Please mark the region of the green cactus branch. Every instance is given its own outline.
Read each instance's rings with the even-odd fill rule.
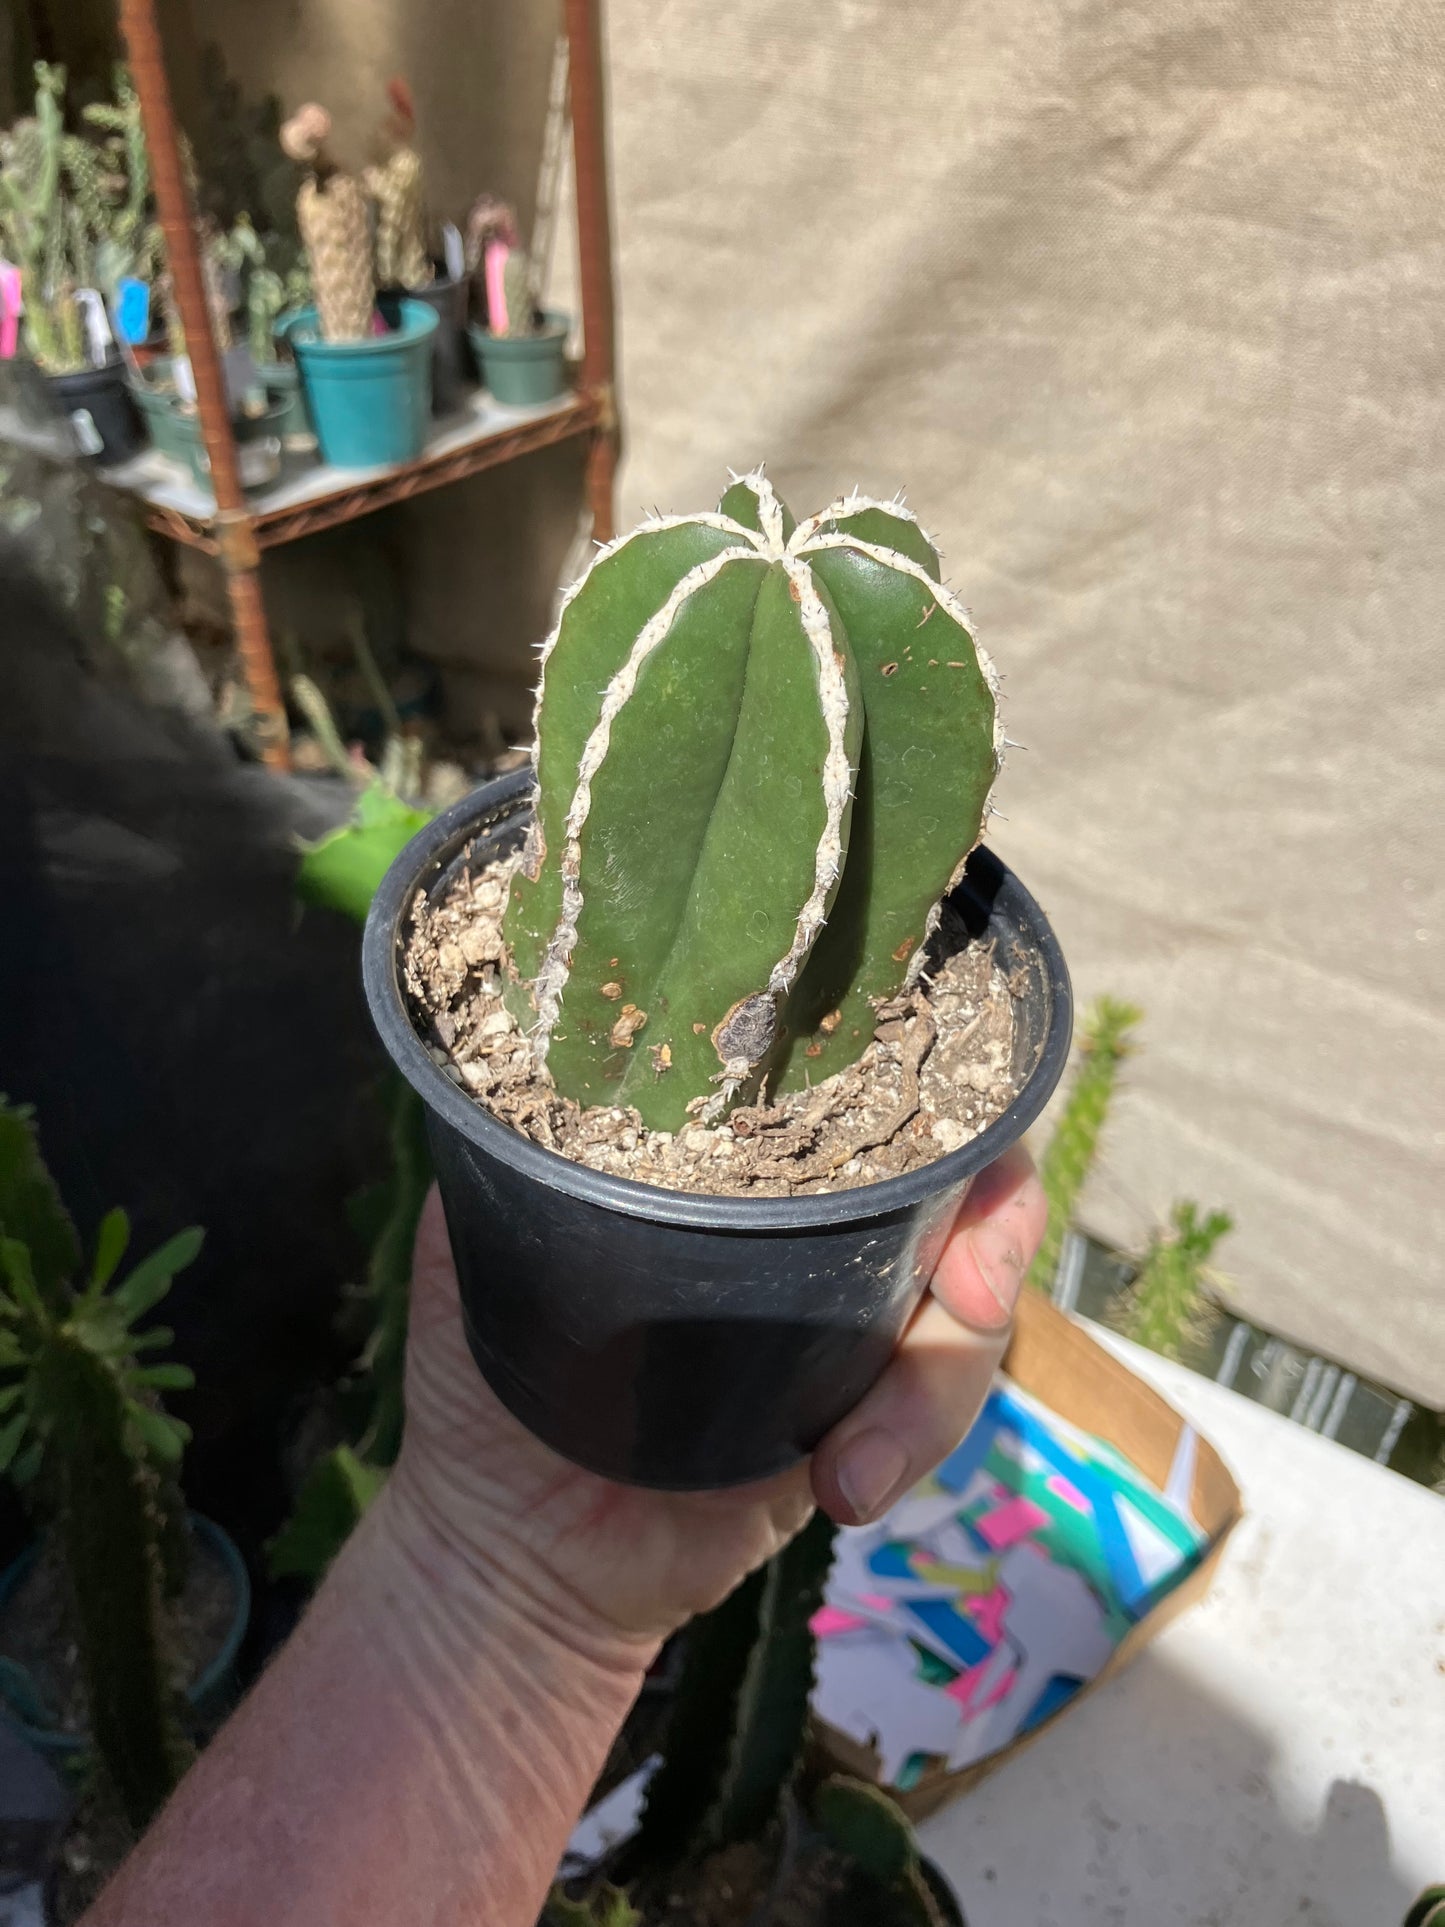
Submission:
[[[1214,1249],[1233,1228],[1233,1218],[1221,1210],[1202,1215],[1196,1204],[1183,1200],[1172,1207],[1169,1227],[1156,1233],[1144,1256],[1122,1307],[1119,1328],[1134,1341],[1162,1355],[1179,1360],[1205,1336],[1208,1320],[1204,1290]]]
[[[964,611],[941,582],[937,553],[906,509],[850,496],[799,525],[759,473],[734,482],[717,513],[654,520],[603,550],[569,596],[544,656],[537,710],[537,803],[533,835],[510,895],[506,928],[516,975],[508,999],[564,1093],[583,1103],[630,1103],[653,1128],[676,1129],[701,1110],[714,1116],[760,1088],[814,1082],[856,1060],[872,1037],[874,1004],[902,988],[947,892],[981,833],[1001,752],[995,676]]]
[[[814,1643],[809,1622],[821,1606],[837,1529],[820,1513],[779,1555],[744,1581],[720,1606],[693,1623],[667,1737],[664,1761],[649,1786],[637,1847],[647,1866],[669,1865],[760,1833],[776,1815],[801,1761],[814,1674]]]
[[[1028,1283],[1046,1291],[1052,1288],[1064,1243],[1085,1180],[1093,1164],[1121,1066],[1133,1048],[1132,1033],[1143,1014],[1135,1007],[1105,996],[1092,1007],[1083,1021],[1079,1065],[1062,1111],[1039,1166],[1048,1205],[1046,1234],[1028,1274]]]
[[[146,1354],[172,1341],[165,1328],[134,1329],[166,1296],[175,1273],[193,1260],[202,1242],[199,1231],[181,1232],[114,1282],[129,1243],[126,1214],[113,1210],[99,1227],[89,1277],[82,1276],[80,1246],[41,1157],[30,1112],[0,1098],[0,1367],[8,1376],[0,1398],[0,1467],[47,1512],[63,1552],[77,1628],[92,1738],[131,1825],[143,1828],[175,1783],[187,1757],[161,1634],[161,1595],[180,1578],[174,1562],[182,1524],[175,1474],[189,1431],[160,1404],[160,1393],[188,1388],[192,1374],[178,1363],[145,1363]]]

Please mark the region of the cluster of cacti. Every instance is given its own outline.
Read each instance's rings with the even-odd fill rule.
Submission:
[[[372,330],[376,294],[368,197],[361,181],[337,167],[325,150],[331,131],[331,117],[323,107],[308,102],[281,128],[280,141],[286,155],[310,169],[298,192],[296,206],[298,228],[306,250],[321,334],[327,341],[363,340]]]
[[[813,1818],[830,1845],[869,1876],[883,1894],[888,1913],[888,1927],[946,1927],[946,1917],[925,1876],[912,1829],[903,1813],[879,1788],[845,1776],[833,1776],[817,1788],[812,1805]]]
[[[941,582],[937,551],[905,508],[850,496],[798,525],[760,474],[730,487],[717,513],[655,520],[601,551],[569,596],[545,652],[536,715],[536,814],[505,916],[514,973],[508,999],[562,1093],[584,1104],[633,1104],[649,1126],[670,1130],[771,1088],[798,1089],[856,1061],[872,1038],[876,1006],[916,975],[943,899],[981,835],[1001,747],[994,674],[963,608]]]
[[[203,255],[207,293],[211,303],[213,326],[219,346],[229,345],[232,336],[231,315],[233,302],[246,316],[246,340],[253,360],[259,367],[276,362],[275,324],[282,313],[310,299],[311,287],[306,267],[293,243],[283,237],[259,232],[246,213],[240,214],[227,232],[212,231]]]
[[[1132,1033],[1143,1014],[1135,1007],[1105,996],[1085,1016],[1080,1043],[1080,1061],[1069,1094],[1039,1165],[1048,1205],[1046,1233],[1028,1273],[1028,1282],[1043,1290],[1051,1291],[1080,1192],[1097,1154],[1099,1140],[1110,1106],[1121,1066],[1133,1050]]]
[[[172,1342],[166,1329],[133,1329],[165,1296],[174,1274],[196,1256],[200,1232],[181,1233],[113,1284],[130,1236],[124,1212],[112,1211],[101,1225],[88,1278],[82,1279],[79,1241],[40,1157],[29,1112],[0,1101],[0,1365],[7,1381],[0,1393],[0,1463],[51,1517],[64,1556],[77,1628],[91,1732],[98,1754],[133,1826],[144,1826],[175,1784],[187,1756],[161,1632],[161,1596],[180,1587],[183,1522],[174,1475],[188,1432],[159,1406],[159,1392],[189,1386],[192,1375],[179,1364],[143,1364],[141,1354]]]
[[[158,256],[158,231],[150,214],[149,175],[136,98],[125,69],[117,70],[115,104],[99,103],[85,109],[85,119],[106,134],[100,143],[64,129],[65,68],[37,62],[34,114],[18,122],[0,141],[0,249],[21,271],[26,346],[35,362],[49,373],[74,372],[89,360],[78,290],[93,288],[109,301],[123,276],[150,274]]]
[[[376,204],[375,265],[377,284],[384,288],[420,289],[429,286],[435,278],[428,248],[422,160],[412,144],[415,121],[414,105],[410,89],[400,77],[387,84],[389,109],[380,135],[386,157],[366,170],[362,180]]]

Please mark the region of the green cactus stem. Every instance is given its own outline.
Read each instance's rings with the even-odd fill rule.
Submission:
[[[1142,1013],[1134,1007],[1105,996],[1092,1007],[1084,1021],[1080,1046],[1081,1059],[1066,1101],[1039,1167],[1048,1205],[1046,1233],[1028,1273],[1028,1282],[1045,1291],[1051,1291],[1064,1244],[1082,1188],[1096,1157],[1100,1135],[1108,1115],[1121,1066],[1133,1049],[1131,1032],[1142,1019]]]
[[[962,608],[940,581],[937,553],[906,509],[850,496],[798,525],[759,473],[734,484],[716,513],[654,520],[602,551],[570,594],[545,652],[537,709],[537,803],[532,835],[509,900],[505,926],[516,974],[508,998],[562,1092],[583,1104],[631,1103],[650,1127],[674,1130],[701,1110],[713,1117],[769,1080],[786,1088],[820,1079],[858,1059],[872,1037],[874,1002],[897,993],[917,966],[944,897],[980,836],[1001,754],[995,676]]]
[[[846,1776],[834,1776],[819,1786],[813,1801],[813,1818],[830,1845],[869,1876],[886,1895],[889,1905],[888,1920],[900,1927],[945,1927],[945,1917],[926,1880],[912,1829],[906,1817],[880,1788]]]
[[[202,1238],[197,1230],[179,1234],[112,1284],[130,1238],[125,1213],[113,1210],[101,1224],[88,1280],[79,1280],[80,1246],[40,1154],[30,1113],[0,1098],[0,1364],[9,1378],[0,1395],[0,1468],[45,1510],[61,1545],[77,1627],[90,1730],[103,1766],[136,1830],[147,1824],[184,1769],[186,1754],[162,1636],[161,1595],[179,1587],[182,1517],[175,1472],[188,1434],[159,1404],[160,1391],[188,1387],[192,1374],[179,1364],[143,1364],[142,1353],[171,1342],[168,1330],[134,1328],[164,1297],[175,1273],[194,1258]]]
[[[503,269],[504,298],[506,313],[506,327],[498,332],[509,338],[533,336],[539,332],[533,276],[529,257],[522,249],[513,248],[508,252]]]
[[[1130,1339],[1166,1357],[1183,1361],[1187,1352],[1205,1341],[1211,1318],[1205,1295],[1210,1260],[1218,1243],[1233,1229],[1233,1220],[1226,1212],[1214,1211],[1202,1215],[1194,1202],[1181,1201],[1172,1206],[1169,1228],[1156,1233],[1143,1257],[1123,1305],[1120,1327]]]
[[[778,1813],[801,1761],[814,1674],[814,1644],[809,1622],[821,1606],[837,1529],[820,1513],[780,1554],[741,1584],[721,1605],[692,1624],[661,1765],[650,1783],[637,1843],[638,1857],[647,1867],[667,1866],[762,1832]]]
[[[47,1454],[58,1469],[59,1520],[76,1618],[92,1738],[133,1828],[140,1831],[174,1788],[187,1759],[162,1650],[159,1616],[163,1573],[155,1472],[130,1443],[128,1406],[116,1372],[74,1332],[61,1329],[41,1348],[34,1365],[35,1404],[54,1415]]]

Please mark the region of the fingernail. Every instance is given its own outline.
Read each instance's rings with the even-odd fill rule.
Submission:
[[[1026,1268],[1024,1255],[1017,1232],[1007,1219],[985,1219],[968,1233],[980,1276],[1006,1321],[1013,1316]]]
[[[909,1472],[909,1457],[900,1441],[890,1433],[875,1429],[863,1433],[844,1448],[837,1465],[837,1479],[840,1490],[857,1523],[864,1524],[881,1512],[906,1483]]]

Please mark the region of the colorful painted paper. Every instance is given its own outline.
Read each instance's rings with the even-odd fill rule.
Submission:
[[[1007,1382],[999,1382],[973,1431],[930,1480],[906,1496],[875,1526],[842,1532],[824,1608],[812,1623],[820,1645],[813,1707],[828,1724],[877,1749],[883,1782],[905,1788],[936,1758],[954,1770],[981,1760],[1058,1712],[1103,1666],[1127,1631],[1193,1568],[1207,1543],[1187,1508],[1195,1435],[1185,1426],[1165,1497],[1111,1446],[1073,1427]]]

